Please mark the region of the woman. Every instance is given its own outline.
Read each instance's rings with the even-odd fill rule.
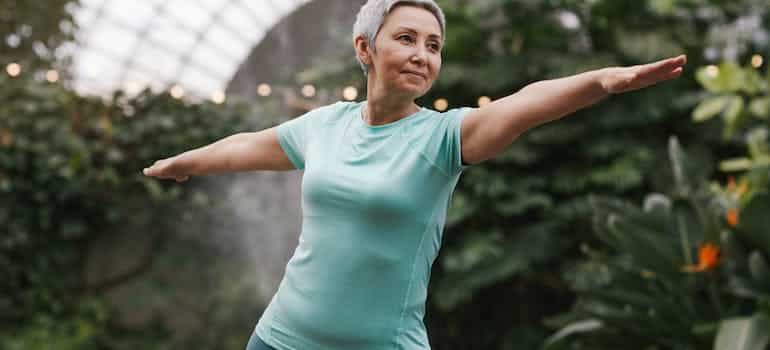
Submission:
[[[679,76],[687,59],[681,56],[641,66],[605,68],[559,79],[533,83],[514,94],[477,109],[462,108],[440,113],[420,107],[413,102],[429,90],[442,68],[441,50],[445,33],[444,15],[434,1],[369,0],[360,10],[354,29],[354,49],[367,77],[368,100],[360,103],[340,102],[314,110],[298,118],[263,131],[233,135],[212,144],[157,162],[143,171],[147,176],[184,181],[190,176],[239,171],[305,169],[302,185],[303,222],[299,242],[277,291],[257,325],[247,348],[252,349],[430,349],[423,318],[430,268],[439,250],[448,202],[461,173],[467,166],[495,157],[526,130],[561,117],[592,104],[609,95],[641,88]]]

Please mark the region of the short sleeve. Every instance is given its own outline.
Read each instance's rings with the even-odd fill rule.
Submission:
[[[433,129],[430,145],[427,146],[430,153],[429,157],[433,159],[438,167],[445,171],[447,175],[452,176],[460,172],[470,166],[462,162],[462,155],[461,132],[462,121],[465,117],[473,108],[465,107],[450,110],[439,115],[438,123]]]
[[[280,145],[290,161],[298,169],[304,169],[306,146],[308,142],[308,126],[311,115],[309,112],[298,117],[280,124],[277,128],[278,140]]]
[[[338,114],[342,112],[341,108],[345,107],[345,104],[338,102],[333,104],[317,108],[291,120],[284,122],[277,127],[278,140],[280,145],[295,168],[301,170],[305,168],[308,145],[310,145],[314,134],[320,133],[319,126],[323,125],[323,120],[327,119],[330,115]]]

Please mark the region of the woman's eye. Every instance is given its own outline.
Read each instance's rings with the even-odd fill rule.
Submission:
[[[403,36],[398,37],[398,41],[399,40],[403,42],[407,42],[410,43],[412,42],[412,38],[411,37],[406,35],[401,35]]]

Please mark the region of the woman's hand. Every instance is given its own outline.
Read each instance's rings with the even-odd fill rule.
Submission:
[[[152,166],[143,169],[143,174],[147,176],[155,177],[161,179],[173,179],[179,182],[183,182],[189,180],[189,175],[185,174],[182,174],[175,170],[173,164],[176,157],[172,157],[156,161]]]
[[[687,60],[685,55],[674,57],[647,64],[627,67],[617,67],[607,68],[603,70],[603,74],[600,78],[600,82],[605,92],[609,94],[616,94],[644,88],[664,81],[676,78],[681,75],[683,68]]]

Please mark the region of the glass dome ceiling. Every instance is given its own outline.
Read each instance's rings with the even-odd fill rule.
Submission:
[[[76,34],[77,47],[73,54],[73,85],[79,91],[86,94],[107,95],[119,88],[133,95],[148,86],[157,91],[172,89],[173,93],[217,100],[224,99],[224,89],[240,65],[271,28],[284,17],[310,0],[81,0],[81,5],[75,12],[75,20],[79,28]]]

